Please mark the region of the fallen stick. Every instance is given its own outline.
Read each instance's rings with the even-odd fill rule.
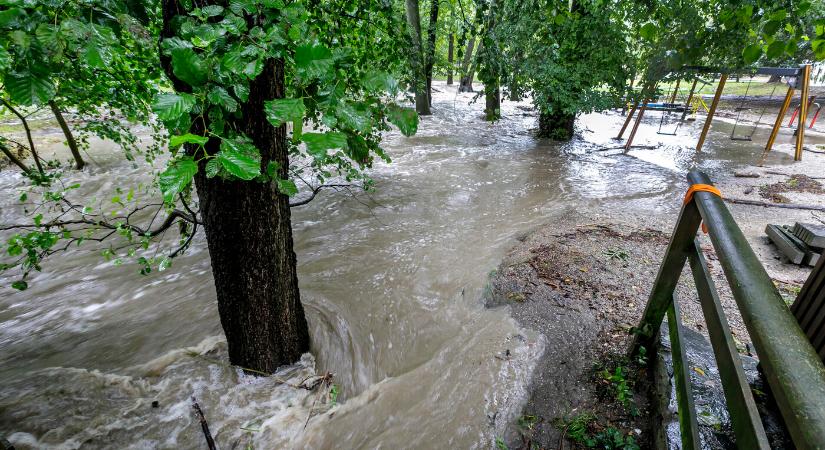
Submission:
[[[771,171],[769,170],[764,172],[767,174],[780,175],[789,177],[793,175],[794,174],[790,174],[776,171]],[[825,179],[825,177],[809,177],[809,178],[818,180]]]
[[[734,172],[734,177],[747,178],[759,178],[760,174],[752,172]]]
[[[193,403],[192,406],[199,421],[208,446],[209,450],[217,450],[214,440],[211,434],[208,425],[202,410],[193,395],[192,400]]]
[[[724,197],[723,200],[730,203],[756,206],[769,207],[804,210],[825,211],[825,206],[797,204],[773,203],[762,202],[753,200],[733,198]]]

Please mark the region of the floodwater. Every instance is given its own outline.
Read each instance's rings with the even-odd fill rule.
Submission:
[[[481,120],[482,101],[471,105],[472,94],[458,95],[443,83],[436,83],[435,116],[423,118],[418,135],[408,138],[388,132],[384,144],[393,164],[380,163],[370,172],[377,189],[371,193],[325,192],[308,205],[293,210],[301,292],[312,333],[312,353],[269,378],[252,378],[227,365],[205,240],[200,233],[190,251],[166,271],[142,277],[134,265],[117,266],[101,258],[100,247],[84,246],[54,257],[30,281],[30,289],[21,293],[9,289],[10,275],[0,281],[0,433],[20,448],[204,448],[203,434],[191,408],[191,396],[197,397],[219,447],[297,448],[489,448],[518,414],[536,360],[544,348],[541,337],[516,325],[506,308],[485,309],[482,299],[487,276],[519,235],[568,213],[596,211],[626,213],[639,210],[673,216],[685,187],[684,174],[694,163],[715,177],[757,160],[767,130],[758,130],[753,143],[727,140],[730,124],[716,122],[703,154],[693,157],[698,124],[684,124],[676,137],[656,133],[659,112],[650,114],[635,143],[663,145],[622,155],[612,140],[623,120],[617,113],[586,115],[579,120],[580,136],[571,143],[558,144],[531,137],[536,118],[528,103],[504,102],[502,120],[492,125]],[[117,188],[145,186],[151,179],[145,163],[134,166],[107,152],[103,143],[94,154],[96,162],[86,173],[67,175],[81,181],[85,190],[105,204]],[[23,221],[17,195],[24,184],[12,169],[0,172],[0,224]],[[315,373],[332,372],[342,394],[332,408],[318,394],[290,386]],[[770,163],[789,162],[790,137],[782,136]]]

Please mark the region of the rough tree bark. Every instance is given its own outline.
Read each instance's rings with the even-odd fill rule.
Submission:
[[[501,96],[499,83],[497,82],[489,86],[485,85],[485,120],[490,121],[494,121],[500,119]]]
[[[57,104],[53,100],[49,100],[49,105],[58,123],[66,138],[68,146],[72,154],[75,161],[75,168],[78,170],[84,169],[85,163],[82,157],[75,139]]]
[[[454,52],[454,34],[450,32],[448,39],[448,56],[447,79],[447,85],[453,85],[453,74]]]
[[[539,116],[539,124],[538,137],[549,138],[562,141],[571,139],[574,133],[575,115],[564,113],[548,113],[542,112]]]
[[[435,59],[436,36],[437,30],[437,23],[439,11],[439,0],[431,0],[430,21],[428,26],[427,45],[425,60],[425,71],[428,102],[429,106],[432,107],[432,84],[433,70]]]
[[[473,55],[473,51],[475,46],[476,36],[472,36],[467,44],[460,70],[460,79],[459,92],[473,92],[472,84],[475,70],[475,67]]]
[[[273,373],[279,366],[295,362],[309,349],[309,332],[299,294],[288,196],[279,193],[274,183],[207,178],[203,161],[195,181],[214,277],[220,318],[227,339],[230,362],[241,367],[267,373]],[[242,118],[233,125],[250,137],[261,153],[261,165],[265,168],[270,161],[277,161],[281,178],[287,178],[288,158],[285,124],[275,129],[265,118],[264,101],[284,97],[284,70],[282,61],[270,60],[265,64],[263,72],[250,83],[249,101],[241,105]],[[171,21],[178,10],[183,10],[175,0],[163,0],[164,37],[172,36]],[[163,59],[164,68],[178,91],[188,91],[188,86],[175,79],[169,67],[168,57]],[[219,141],[212,139],[207,144],[208,152],[218,151]]]
[[[412,46],[410,54],[410,63],[413,73],[413,78],[415,97],[416,110],[419,115],[431,115],[429,97],[427,93],[426,74],[424,64],[424,55],[422,50],[421,29],[420,23],[419,0],[405,0],[406,17],[408,25]]]

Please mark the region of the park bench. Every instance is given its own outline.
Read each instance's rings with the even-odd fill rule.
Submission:
[[[821,358],[825,347],[825,288],[825,258],[821,258],[805,284],[792,308],[788,308],[773,282],[756,256],[707,175],[695,170],[687,174],[691,188],[683,206],[633,342],[630,353],[638,354],[641,348],[655,349],[662,320],[667,315],[672,350],[679,423],[683,449],[701,449],[686,352],[682,344],[679,304],[675,296],[675,289],[685,264],[689,262],[718,369],[737,445],[741,449],[770,449],[769,443],[715,286],[696,236],[701,224],[707,232],[759,359],[760,367],[795,447],[801,449],[825,448],[825,367]]]

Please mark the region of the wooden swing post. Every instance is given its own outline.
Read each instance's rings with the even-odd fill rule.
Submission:
[[[720,78],[718,86],[701,133],[697,144],[696,151],[700,153],[704,143],[717,107],[726,82],[728,75],[724,72]]]
[[[669,103],[673,104],[675,103],[676,95],[677,95],[681,80],[682,79],[677,79],[677,82],[670,99]]]
[[[762,165],[766,156],[771,150],[779,131],[781,128],[783,119],[786,114],[793,97],[794,91],[794,86],[789,86],[781,108],[778,114],[764,151],[761,157],[758,165]]]
[[[625,145],[625,151],[629,151],[632,145],[633,140],[635,137],[638,128],[640,124],[648,103],[650,99],[646,97],[642,104],[633,127],[627,141]]]
[[[801,69],[802,81],[801,101],[799,103],[799,122],[796,133],[796,150],[793,157],[794,161],[802,161],[802,147],[805,143],[805,124],[808,120],[808,91],[810,90],[811,78],[811,64],[807,64]]]
[[[634,101],[632,106],[628,113],[625,121],[616,139],[621,139],[629,124],[633,117],[638,106],[638,101]]]

